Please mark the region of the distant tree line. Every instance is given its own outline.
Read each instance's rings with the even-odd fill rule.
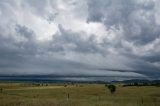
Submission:
[[[131,83],[128,83],[123,85],[123,87],[132,86],[155,86],[160,87],[160,83],[158,82],[154,83],[150,83],[144,82],[145,83],[139,82],[135,82]]]

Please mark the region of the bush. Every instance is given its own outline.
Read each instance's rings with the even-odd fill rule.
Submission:
[[[0,93],[4,92],[3,91],[3,88],[0,88]]]
[[[108,86],[109,91],[110,89],[111,94],[115,93],[116,89],[116,86],[111,84],[109,85]]]
[[[108,87],[108,84],[105,84],[105,87]]]

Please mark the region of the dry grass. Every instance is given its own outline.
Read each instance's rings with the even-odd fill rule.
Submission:
[[[70,85],[66,87],[65,88],[62,84],[56,85],[58,84],[51,84],[48,86],[35,87],[33,86],[24,86],[23,87],[21,83],[0,83],[0,88],[4,88],[2,93],[0,93],[0,106],[160,106],[160,88],[158,87],[124,87],[118,86],[115,94],[110,94],[110,93],[106,87],[102,84],[83,84],[76,86],[78,85]]]

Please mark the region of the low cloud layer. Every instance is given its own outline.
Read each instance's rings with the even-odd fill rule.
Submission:
[[[62,0],[1,0],[0,3],[0,69],[0,75],[16,75],[45,74],[85,76],[104,76],[145,78],[153,78],[158,79],[160,75],[160,21],[159,16],[160,12],[160,2],[157,0],[88,0],[68,0],[70,1]]]

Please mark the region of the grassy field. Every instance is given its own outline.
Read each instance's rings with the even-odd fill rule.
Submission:
[[[73,84],[67,85],[65,88],[64,84],[50,84],[41,86],[37,86],[27,83],[13,83],[6,82],[8,83],[1,82],[0,84],[0,88],[4,88],[3,89],[0,93],[0,106],[160,106],[160,87],[123,87],[119,85],[117,85],[117,90],[115,94],[111,94],[104,84],[77,84],[71,85]]]

